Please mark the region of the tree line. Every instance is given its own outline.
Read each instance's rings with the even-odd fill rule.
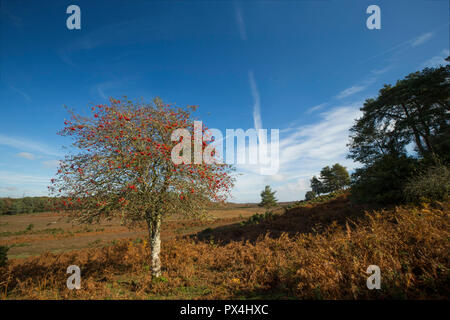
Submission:
[[[350,129],[349,153],[347,157],[363,164],[350,175],[345,167],[337,163],[321,169],[319,177],[313,176],[310,181],[311,190],[306,192],[304,200],[310,200],[320,195],[350,188],[351,200],[357,203],[383,205],[426,200],[447,200],[450,187],[450,72],[450,64],[431,68],[427,68],[410,74],[393,85],[385,85],[380,89],[377,97],[367,99],[361,109],[363,114]],[[268,185],[262,194],[261,206],[274,203],[270,188]],[[450,62],[450,56],[445,59]]]
[[[448,193],[450,177],[448,168],[450,156],[450,64],[432,68],[427,68],[410,74],[393,85],[384,85],[376,98],[367,99],[361,109],[363,113],[350,130],[349,158],[362,163],[363,167],[356,169],[352,175],[351,190],[353,201],[365,203],[392,204],[423,199],[441,200],[448,197]]]
[[[56,209],[58,205],[58,199],[42,196],[44,197],[35,197],[13,198],[0,198],[0,215],[8,215],[15,214],[32,213],[50,211],[52,211]]]

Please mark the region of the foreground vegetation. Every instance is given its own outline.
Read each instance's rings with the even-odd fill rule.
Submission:
[[[350,205],[345,195],[334,200],[315,204],[307,203],[254,225],[230,225],[228,231],[211,229],[207,238],[203,232],[196,237],[186,237],[164,241],[161,256],[163,268],[161,278],[152,278],[149,269],[149,247],[146,241],[125,241],[103,248],[87,249],[59,254],[47,253],[41,256],[20,260],[10,260],[0,273],[0,293],[2,298],[9,299],[31,298],[36,299],[131,299],[224,299],[228,298],[311,299],[448,299],[450,295],[449,231],[448,202],[397,207],[388,210],[366,213]],[[71,291],[66,288],[66,268],[73,263],[81,267],[82,273],[82,289]],[[371,263],[381,267],[382,279],[381,290],[368,290],[366,286],[366,269]],[[229,239],[219,239],[218,234]]]

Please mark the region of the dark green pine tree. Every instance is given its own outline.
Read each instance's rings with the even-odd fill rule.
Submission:
[[[325,189],[325,187],[321,181],[315,176],[313,176],[310,180],[311,188],[313,192],[317,195],[319,195],[326,192]]]
[[[272,191],[270,187],[270,186],[267,185],[263,191],[261,193],[261,201],[259,205],[261,207],[268,209],[277,205],[277,200],[275,197],[275,195],[276,191]]]

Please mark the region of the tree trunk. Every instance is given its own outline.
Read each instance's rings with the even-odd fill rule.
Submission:
[[[147,221],[148,226],[149,230],[149,237],[151,249],[151,269],[153,277],[161,277],[161,272],[160,251],[161,239],[160,241],[161,218],[161,214],[156,214],[158,215],[153,216],[151,220]]]
[[[402,107],[404,111],[408,122],[412,129],[416,144],[419,150],[419,153],[423,156],[425,156],[426,153],[425,149],[422,144],[420,137],[419,131],[415,125],[413,124],[414,122],[414,120],[412,120],[409,112],[407,108],[404,104],[401,104]]]

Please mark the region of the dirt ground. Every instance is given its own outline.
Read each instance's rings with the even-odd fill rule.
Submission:
[[[145,227],[129,228],[125,226],[121,226],[119,220],[103,221],[97,224],[81,225],[71,223],[66,216],[60,213],[50,212],[14,215],[0,215],[0,245],[6,245],[10,247],[8,254],[9,259],[19,259],[39,255],[47,251],[57,253],[80,249],[106,246],[120,239],[132,239],[145,238],[147,234]],[[162,238],[167,239],[179,236],[193,234],[207,229],[243,221],[256,213],[261,213],[265,210],[255,205],[245,204],[241,205],[234,204],[225,206],[208,210],[209,219],[203,221],[181,217],[169,217],[163,223]]]

